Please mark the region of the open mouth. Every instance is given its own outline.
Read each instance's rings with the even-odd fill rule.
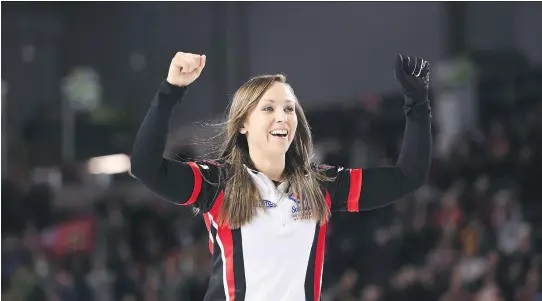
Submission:
[[[283,129],[281,130],[274,130],[270,132],[271,135],[278,138],[286,138],[288,134],[288,130]]]

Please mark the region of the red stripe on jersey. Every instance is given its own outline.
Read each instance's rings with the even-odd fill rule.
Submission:
[[[233,241],[231,229],[227,226],[223,226],[218,228],[217,235],[221,242],[223,248],[222,252],[225,263],[223,263],[223,268],[225,269],[227,289],[226,293],[229,295],[229,301],[235,301],[235,281],[234,277],[233,246]]]
[[[320,301],[321,285],[322,279],[325,248],[326,233],[327,227],[327,223],[320,226],[317,240],[317,247],[315,257],[314,287],[314,295],[315,301]],[[326,190],[326,203],[329,208],[331,208],[331,199],[329,194]]]
[[[226,276],[226,281],[227,289],[226,293],[229,297],[229,301],[235,301],[235,283],[234,274],[233,241],[232,232],[228,225],[218,226],[217,233],[217,239],[219,239],[222,245],[222,252],[224,261],[223,266]],[[225,192],[221,191],[209,213],[215,220],[218,216],[222,203],[224,197],[224,193]]]
[[[219,211],[221,207],[224,196],[224,194],[223,190],[222,190],[215,200],[209,212],[210,213],[204,214],[204,219],[209,235],[211,232],[211,226],[210,221],[209,214],[216,220],[217,216],[218,218]],[[209,249],[212,255],[214,250],[213,243],[209,237]]]
[[[188,164],[191,168],[193,172],[194,176],[194,186],[192,194],[188,201],[182,204],[183,205],[188,205],[192,204],[196,201],[199,194],[201,190],[202,182],[202,176],[201,176],[199,168],[196,163],[192,162],[188,162]]]
[[[219,215],[219,211],[221,208],[224,196],[224,192],[225,191],[221,190],[215,201],[212,206],[212,207],[209,212],[212,216],[215,221],[215,222]]]
[[[350,169],[350,185],[348,198],[347,202],[347,206],[348,212],[359,212],[359,201],[362,185],[362,169]]]
[[[211,235],[211,228],[209,215],[206,213],[207,214],[203,214],[204,221],[209,235]],[[209,236],[209,250],[212,255],[213,253],[213,242]]]
[[[325,198],[326,200],[326,204],[330,210],[331,208],[331,198],[328,191],[326,189],[326,194]]]

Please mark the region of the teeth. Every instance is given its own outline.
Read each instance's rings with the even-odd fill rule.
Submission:
[[[271,134],[274,135],[287,135],[288,133],[288,131],[286,130],[275,130],[271,131]]]

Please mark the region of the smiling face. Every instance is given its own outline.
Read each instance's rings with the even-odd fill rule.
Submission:
[[[289,85],[281,82],[274,82],[262,96],[246,117],[239,132],[246,136],[249,149],[256,150],[272,157],[279,155],[284,155],[289,148],[295,136],[298,122],[296,111],[296,106],[297,100],[292,90]]]
[[[265,169],[273,180],[290,182],[293,193],[300,195],[299,199],[303,208],[309,208],[310,214],[302,215],[302,218],[313,218],[321,223],[327,223],[330,212],[319,183],[329,179],[314,169],[311,160],[313,153],[313,142],[308,121],[294,91],[287,83],[284,75],[277,74],[273,75],[262,75],[251,78],[236,91],[230,103],[227,120],[224,124],[224,138],[218,160],[224,162],[228,172],[228,184],[224,192],[223,204],[217,221],[235,229],[252,220],[261,204],[261,196],[245,167],[252,167]]]

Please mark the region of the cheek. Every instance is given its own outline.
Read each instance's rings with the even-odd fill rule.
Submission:
[[[293,136],[292,134],[292,140],[294,135],[295,136],[295,135],[297,131],[297,125],[298,127],[297,119],[296,119],[292,122],[291,123],[291,127],[290,131],[294,134]]]
[[[261,116],[257,116],[256,112],[251,112],[247,117],[244,123],[243,124],[245,128],[249,135],[256,136],[262,126],[260,120],[262,118],[258,118]]]
[[[296,116],[295,113],[290,122],[290,123],[292,127],[293,131],[294,130],[297,128],[298,124],[297,114]]]
[[[265,139],[269,131],[270,124],[269,123],[265,117],[266,116],[253,116],[253,119],[250,120],[249,133],[250,134],[251,134],[254,139]]]

